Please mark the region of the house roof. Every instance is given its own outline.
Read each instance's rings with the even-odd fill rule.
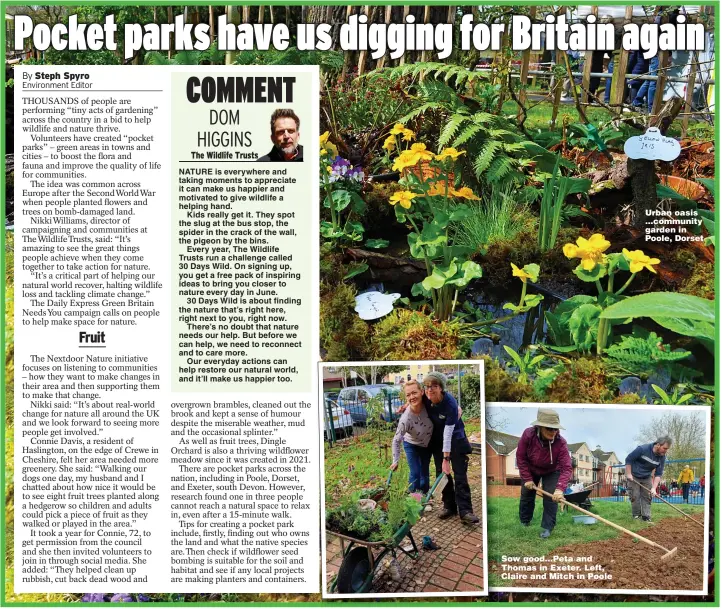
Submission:
[[[606,463],[610,457],[614,454],[614,451],[605,451],[598,449],[591,452],[600,462]]]
[[[486,443],[498,454],[503,455],[507,455],[517,448],[520,437],[488,429],[486,429]]]
[[[578,451],[581,447],[582,446],[586,444],[585,442],[581,442],[577,443],[568,443],[568,448],[570,452],[574,453]]]

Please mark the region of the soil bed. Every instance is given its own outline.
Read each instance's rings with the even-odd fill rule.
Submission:
[[[601,541],[563,546],[549,553],[554,556],[583,557],[593,557],[590,563],[565,563],[548,560],[533,564],[547,566],[551,573],[551,565],[601,565],[605,572],[612,575],[612,580],[509,580],[503,585],[511,587],[550,588],[589,588],[631,590],[701,590],[706,572],[704,565],[704,529],[683,518],[667,518],[641,532],[647,538],[669,549],[678,548],[676,556],[666,562],[661,562],[660,558],[664,553],[621,533],[619,538]],[[503,573],[500,563],[490,563],[490,570],[499,576]],[[600,523],[592,526],[606,526]]]

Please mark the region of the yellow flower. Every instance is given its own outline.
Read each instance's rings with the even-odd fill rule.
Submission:
[[[401,171],[405,168],[415,166],[418,162],[418,156],[409,150],[404,151],[397,157],[392,166],[392,171]]]
[[[448,158],[455,161],[463,154],[466,152],[462,151],[458,151],[454,148],[450,147],[446,148],[439,154],[435,157],[437,161],[443,161]]]
[[[389,135],[384,142],[383,146],[382,147],[389,152],[392,152],[396,147],[396,143],[395,136],[393,135]]]
[[[652,266],[659,264],[660,260],[656,258],[651,258],[648,256],[641,250],[630,251],[623,247],[623,255],[626,257],[630,264],[630,269],[632,273],[636,273],[645,268],[651,272],[656,273],[656,271]]]
[[[416,166],[421,160],[431,160],[434,156],[432,152],[427,150],[425,145],[421,143],[417,143],[412,145],[410,149],[403,151],[397,158],[392,167],[393,171],[400,171],[408,167]]]
[[[403,208],[407,209],[411,208],[412,200],[419,195],[409,191],[398,191],[391,196],[389,200],[391,205],[396,205],[396,203],[400,204]]]
[[[401,135],[405,134],[406,131],[413,133],[414,132],[406,128],[403,124],[399,123],[398,123],[394,125],[394,127],[388,132],[392,135]]]
[[[523,269],[521,269],[511,262],[512,272],[514,277],[519,277],[524,284],[527,280],[533,277]]]
[[[402,139],[409,142],[413,140],[415,138],[415,134],[412,130],[408,129],[404,129],[403,133],[401,134],[403,135]]]
[[[570,243],[564,245],[563,252],[567,258],[580,258],[582,268],[587,271],[593,270],[597,264],[604,264],[606,261],[606,256],[602,253],[607,250],[612,244],[600,234],[594,234],[588,240],[579,236],[575,245]]]
[[[472,190],[468,187],[463,187],[457,190],[453,188],[452,193],[455,196],[469,200],[479,200],[479,197],[474,194]]]
[[[319,137],[320,152],[320,156],[323,157],[329,154],[333,159],[338,155],[338,151],[337,147],[333,143],[328,141],[331,133],[327,131]]]
[[[419,155],[419,160],[431,160],[434,158],[434,154],[430,151],[426,149],[426,145],[422,143],[416,143],[411,145],[410,151],[414,153]]]
[[[442,181],[436,181],[432,183],[431,188],[427,192],[427,196],[446,196],[447,192],[446,184]],[[449,189],[449,194],[452,194],[453,189]]]

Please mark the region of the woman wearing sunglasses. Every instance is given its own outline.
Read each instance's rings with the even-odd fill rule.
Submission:
[[[543,496],[543,513],[541,523],[541,538],[548,538],[556,523],[557,502],[564,497],[564,490],[572,475],[572,462],[566,440],[560,436],[560,430],[564,429],[560,424],[559,414],[554,410],[539,407],[536,420],[523,433],[518,443],[516,459],[522,482],[519,510],[520,520],[523,526],[529,526],[532,520],[535,508],[536,492],[533,487],[540,486],[545,491],[553,495],[553,499]]]

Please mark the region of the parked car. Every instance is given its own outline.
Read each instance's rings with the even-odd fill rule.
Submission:
[[[360,424],[365,424],[368,418],[368,414],[366,406],[373,397],[380,395],[384,396],[385,407],[382,416],[384,420],[388,422],[400,418],[396,412],[403,403],[400,389],[393,386],[381,384],[365,385],[345,388],[341,390],[338,399],[338,405],[349,411],[354,422]],[[391,401],[392,414],[389,413],[389,397]]]
[[[329,421],[329,408],[336,439],[340,438],[353,436],[353,426],[354,422],[348,410],[343,408],[334,400],[330,398],[325,398],[324,403],[324,439],[327,439],[331,428]]]

